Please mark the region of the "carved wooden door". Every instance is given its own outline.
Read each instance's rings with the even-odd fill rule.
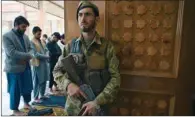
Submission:
[[[179,65],[179,58],[181,42],[181,33],[183,13],[183,1],[157,1],[125,0],[121,1],[117,0],[115,1],[106,1],[106,15],[105,13],[106,20],[105,33],[108,39],[111,39],[114,44],[118,57],[120,61],[120,69],[122,82],[121,83],[121,89],[116,103],[111,106],[110,115],[173,115],[175,99],[175,79],[177,78]]]

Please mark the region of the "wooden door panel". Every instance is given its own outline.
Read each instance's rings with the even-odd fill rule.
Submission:
[[[173,115],[175,102],[176,80],[178,74],[179,62],[179,56],[180,52],[182,27],[183,9],[184,1],[143,1],[139,0],[123,1],[115,0],[117,1],[107,1],[105,9],[106,13],[105,15],[106,19],[105,31],[106,37],[112,41],[115,47],[118,57],[120,61],[121,83],[121,87],[116,103],[111,106],[110,115]],[[139,102],[139,105],[134,104]],[[147,104],[151,105],[149,108]]]

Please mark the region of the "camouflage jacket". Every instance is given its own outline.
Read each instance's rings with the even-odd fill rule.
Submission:
[[[107,41],[108,44],[106,49],[106,58],[108,62],[108,70],[111,76],[111,78],[110,80],[105,87],[102,92],[98,95],[97,96],[95,100],[96,103],[101,106],[109,103],[112,103],[116,97],[116,95],[119,89],[120,85],[120,77],[119,70],[118,65],[119,67],[119,61],[116,56],[115,52],[114,47],[111,42],[105,39],[103,39],[103,41],[99,38],[101,38],[97,32],[96,35],[94,39],[91,44],[90,44],[88,48],[84,47],[84,51],[91,51],[90,48],[90,46],[93,46],[93,43],[96,43],[101,45]],[[70,45],[71,45],[70,43],[66,45],[63,51],[63,54],[60,56],[58,61],[53,71],[53,75],[55,80],[57,83],[59,88],[66,91],[66,89],[68,85],[71,81],[67,78],[69,77],[67,73],[62,72],[62,70],[61,68],[63,64],[62,65],[61,60],[62,58],[67,56],[70,52]],[[68,96],[67,97],[67,102],[66,100],[65,110],[67,111],[68,115],[77,115],[80,110],[79,106],[81,103],[77,100],[72,97]],[[84,40],[81,35],[77,40],[82,42],[80,43],[84,43]],[[83,46],[83,44],[80,45]]]

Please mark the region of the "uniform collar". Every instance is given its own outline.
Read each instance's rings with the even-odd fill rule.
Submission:
[[[100,37],[100,35],[96,32],[95,36],[92,42],[93,43],[95,43],[101,45],[102,43]],[[82,33],[76,41],[79,41],[84,40],[83,35],[82,37]]]

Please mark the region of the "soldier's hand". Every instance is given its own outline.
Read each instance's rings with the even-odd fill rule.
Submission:
[[[98,108],[99,110],[99,105],[98,105],[93,101],[89,101],[91,102],[88,102],[84,104],[83,103],[82,109],[85,108],[85,110],[82,115],[83,116],[89,115],[90,116],[94,116],[97,112]]]
[[[67,88],[67,92],[69,96],[74,96],[72,97],[78,98],[82,96],[83,97],[86,99],[87,99],[87,97],[83,91],[81,90],[80,89],[76,84],[72,83],[70,83]]]

